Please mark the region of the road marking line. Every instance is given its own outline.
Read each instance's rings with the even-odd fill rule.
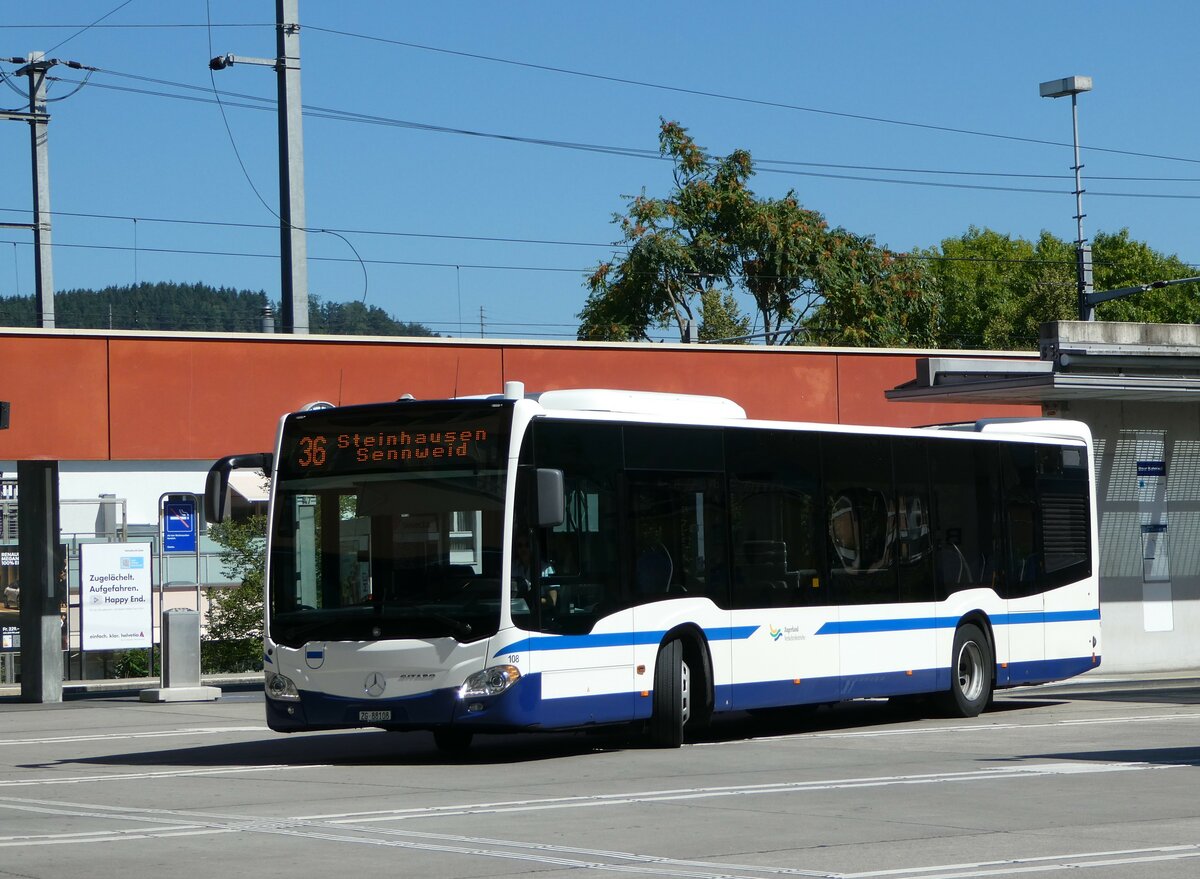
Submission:
[[[234,766],[171,770],[157,772],[119,773],[83,776],[70,776],[28,779],[8,779],[0,780],[0,788],[72,784],[86,783],[215,775],[323,768],[328,768],[331,764],[307,764],[299,765],[271,764],[263,766]]]
[[[680,859],[541,843],[369,827],[336,826],[304,819],[256,817],[177,811],[92,806],[51,801],[13,799],[0,802],[7,807],[83,817],[144,822],[168,826],[103,832],[0,838],[0,847],[125,841],[220,833],[262,833],[329,842],[379,846],[437,853],[522,861],[554,867],[693,879],[750,879],[787,876],[832,879],[969,879],[1173,861],[1200,857],[1200,844],[1190,844],[1114,851],[1078,852],[1069,854],[845,873],[789,867],[775,867]],[[1113,764],[1103,771],[1114,771],[1125,764]]]
[[[178,729],[139,733],[129,733],[117,735],[103,734],[60,736],[29,739],[18,739],[0,740],[0,746],[9,746],[43,744],[74,743],[93,741],[116,741],[194,735],[217,735],[235,732],[262,732],[269,731],[268,727],[260,725],[258,726],[212,727]]]
[[[792,740],[803,741],[818,739],[841,739],[925,735],[943,733],[1006,731],[1070,726],[1121,725],[1128,723],[1147,723],[1151,722],[1200,719],[1200,713],[1164,715],[1144,715],[1028,723],[979,723],[950,726],[939,726],[899,729],[834,732],[798,732],[775,736],[765,736],[726,741],[694,743],[691,747],[704,747],[742,745]]]
[[[508,801],[390,810],[381,810],[301,816],[296,820],[323,821],[333,824],[389,821],[486,813],[490,814],[570,808],[605,806],[736,796],[801,793],[815,791],[974,781],[990,782],[1007,779],[1182,768],[1190,768],[1186,765],[1131,762],[1096,763],[1063,763],[1003,767],[957,772],[773,783],[769,784],[660,790],[613,794]]]

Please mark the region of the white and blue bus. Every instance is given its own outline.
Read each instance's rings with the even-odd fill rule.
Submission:
[[[1100,660],[1097,537],[1090,433],[1081,423],[1054,419],[993,420],[941,428],[900,429],[757,421],[726,399],[614,390],[559,390],[527,395],[519,382],[495,397],[380,403],[290,413],[282,419],[275,453],[225,458],[210,473],[209,508],[219,516],[231,467],[262,465],[271,477],[265,598],[265,681],[268,724],[279,731],[372,727],[431,731],[442,749],[464,748],[476,733],[639,724],[656,745],[671,747],[714,714],[927,693],[949,715],[972,717],[989,705],[994,689],[1062,679],[1096,668]]]

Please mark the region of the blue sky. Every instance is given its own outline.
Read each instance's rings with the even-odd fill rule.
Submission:
[[[715,155],[746,147],[756,160],[812,164],[763,166],[751,186],[765,197],[795,189],[802,203],[840,225],[897,249],[932,245],[976,225],[1027,238],[1045,230],[1074,239],[1070,101],[1039,98],[1039,82],[1075,74],[1093,76],[1095,89],[1079,98],[1087,234],[1124,228],[1158,249],[1199,265],[1200,159],[1193,38],[1200,28],[1200,4],[1189,2],[990,3],[912,2],[609,2],[422,3],[300,0],[303,104],[384,118],[389,124],[363,124],[307,113],[304,124],[308,226],[342,231],[366,262],[366,276],[348,245],[333,235],[310,233],[310,290],[327,301],[361,300],[447,335],[481,335],[492,336],[571,339],[585,298],[583,274],[613,252],[612,214],[641,189],[660,196],[671,188],[670,164],[654,158],[532,144],[516,138],[654,152],[659,118],[678,120]],[[271,0],[97,0],[20,4],[7,0],[0,11],[0,58],[37,50],[100,68],[81,91],[51,105],[50,135],[55,285],[59,290],[162,279],[279,292],[277,226],[239,168],[238,156],[270,210],[278,208],[275,117],[231,93],[274,98],[275,77],[268,69],[240,65],[209,76],[207,61],[214,54],[274,56]],[[27,222],[30,203],[28,126],[12,121],[0,125],[0,221]],[[33,292],[31,235],[0,228],[0,296]],[[236,152],[211,92],[213,80],[225,99]],[[0,108],[19,108],[22,98],[0,84]],[[64,96],[75,86],[60,81],[50,96]],[[75,81],[80,74],[59,66],[54,73]]]

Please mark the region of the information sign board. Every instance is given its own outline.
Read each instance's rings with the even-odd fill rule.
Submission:
[[[146,648],[152,644],[152,588],[150,543],[115,543],[111,544],[82,544],[81,551],[81,645],[83,650]]]
[[[169,500],[164,503],[164,525],[163,548],[165,552],[183,552],[196,553],[197,539],[196,507],[194,499]]]

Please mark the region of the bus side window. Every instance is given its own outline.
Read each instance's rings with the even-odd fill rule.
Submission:
[[[901,601],[934,601],[936,592],[935,584],[933,540],[934,534],[929,482],[928,443],[898,437],[893,442],[893,450],[897,497],[894,524],[896,555]]]
[[[753,431],[730,429],[726,431],[726,446],[732,543],[731,607],[737,608],[802,606],[831,602],[822,551],[824,541],[819,486],[819,446],[816,435],[803,431]]]
[[[843,604],[894,603],[899,597],[896,563],[896,514],[891,442],[887,437],[830,434],[823,437],[823,460],[825,478],[827,527],[831,576],[837,601]]]
[[[707,595],[724,604],[727,591],[726,512],[722,480],[716,475],[689,473],[653,473],[633,472],[629,480],[629,517],[633,542],[632,551],[634,599],[638,603],[683,595]]]
[[[588,632],[598,619],[628,603],[622,589],[619,541],[621,530],[617,486],[621,462],[621,430],[620,426],[562,421],[536,421],[521,455],[523,465],[562,469],[564,484],[564,522],[538,531],[541,591],[547,600],[543,605],[540,595],[535,607],[517,623],[541,631],[568,633]],[[517,508],[520,516],[526,500],[518,497]],[[517,481],[523,492],[530,490],[529,482]]]
[[[930,457],[936,587],[939,601],[954,592],[982,586],[990,588],[1003,581],[1005,565],[1000,564],[1001,532],[997,519],[999,466],[998,444],[960,441],[947,438],[934,444]]]
[[[1035,447],[1027,445],[1006,444],[1001,449],[1001,468],[1003,483],[1003,507],[1008,540],[1007,577],[1002,589],[1004,597],[1019,597],[1038,591],[1040,562],[1035,533],[1036,503],[1035,486]]]

